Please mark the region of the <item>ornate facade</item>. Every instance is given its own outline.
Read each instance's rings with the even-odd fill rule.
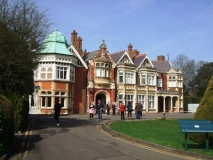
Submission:
[[[63,104],[62,113],[83,113],[88,112],[89,103],[93,102],[97,103],[98,99],[99,99],[105,104],[109,102],[112,104],[114,101],[118,106],[123,101],[126,105],[128,101],[132,102],[134,108],[136,101],[143,103],[143,112],[149,113],[168,112],[179,112],[183,111],[183,81],[182,70],[181,68],[177,69],[173,67],[171,63],[165,59],[165,57],[161,55],[157,57],[157,60],[150,60],[148,54],[141,54],[136,50],[132,50],[133,46],[129,43],[128,50],[121,51],[116,53],[109,53],[104,40],[97,51],[87,52],[82,50],[82,39],[77,36],[77,32],[73,31],[71,34],[71,44],[68,46],[66,39],[60,32],[56,31],[46,37],[44,48],[38,53],[38,57],[40,58],[38,67],[35,71],[35,92],[30,98],[31,102],[30,106],[30,110],[38,113],[39,114],[52,112],[54,105],[55,99],[59,98]]]

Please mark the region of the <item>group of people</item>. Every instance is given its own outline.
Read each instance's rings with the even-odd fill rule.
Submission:
[[[98,119],[101,120],[102,120],[102,114],[104,107],[104,105],[99,99],[96,106],[94,102],[92,102],[90,103],[89,110],[89,116],[91,120],[96,112],[98,115]],[[132,119],[132,115],[133,107],[131,103],[132,102],[128,102],[127,106],[122,102],[119,108],[120,108],[121,121],[125,119],[124,114],[127,108],[128,116],[127,114],[128,118]],[[60,111],[62,107],[62,105],[60,104],[58,99],[57,98],[54,108],[55,111],[54,118],[56,121],[56,125],[59,126],[59,119]],[[142,115],[143,104],[137,102],[135,107],[135,111],[136,119],[140,119]],[[115,115],[115,112],[117,108],[115,103],[114,101],[111,107],[110,106],[110,102],[108,102],[106,106],[107,114],[108,116],[110,113],[110,108],[113,108],[112,109],[112,115]]]
[[[104,107],[104,105],[99,99],[98,102],[96,106],[95,107],[95,103],[93,102],[90,103],[89,110],[89,115],[90,119],[94,117],[92,116],[97,113],[98,115],[98,119],[101,120],[102,120],[102,114]],[[111,109],[110,104],[110,103],[109,101],[106,105],[107,116],[108,115],[110,114],[110,107]],[[115,115],[116,105],[114,102],[112,105],[113,115]]]
[[[104,106],[99,99],[96,108],[94,102],[91,103],[89,107],[89,113],[90,119],[94,117],[93,116],[96,112],[97,109],[98,119],[101,120],[102,120],[102,112],[104,108]],[[121,121],[125,119],[124,114],[127,108],[128,116],[127,114],[128,118],[132,119],[132,115],[133,107],[131,103],[132,102],[128,102],[127,106],[122,102],[119,108],[120,108]],[[142,104],[137,102],[135,107],[135,111],[136,119],[140,119],[142,115],[143,106]],[[115,112],[117,108],[116,105],[115,101],[110,108],[110,102],[109,101],[106,105],[107,116],[108,115],[110,114],[110,109],[111,107],[113,111],[112,114],[113,115],[115,115]]]

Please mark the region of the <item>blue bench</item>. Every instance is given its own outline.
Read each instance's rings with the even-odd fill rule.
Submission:
[[[188,148],[188,133],[205,133],[206,139],[206,151],[209,151],[209,142],[208,135],[209,133],[213,133],[213,125],[212,121],[208,120],[190,120],[180,119],[178,120],[181,132],[185,133],[185,149],[187,152]]]

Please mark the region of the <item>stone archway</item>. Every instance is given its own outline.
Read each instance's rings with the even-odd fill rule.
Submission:
[[[110,96],[108,92],[104,91],[100,91],[96,93],[95,96],[95,104],[97,105],[98,100],[100,100],[104,105],[104,107],[103,112],[105,112],[106,108],[106,104],[109,100],[110,102]]]

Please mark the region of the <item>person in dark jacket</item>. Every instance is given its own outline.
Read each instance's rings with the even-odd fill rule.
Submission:
[[[127,107],[128,115],[128,119],[131,118],[132,120],[132,112],[133,108],[131,102],[129,100]]]
[[[54,106],[55,113],[54,114],[54,118],[56,121],[56,125],[59,126],[60,124],[59,123],[59,119],[60,111],[62,107],[62,105],[60,104],[58,99],[56,99],[56,102]]]
[[[136,119],[140,119],[142,115],[143,104],[142,106],[142,104],[137,102],[136,105],[135,109],[137,113],[136,115]]]
[[[102,120],[102,111],[104,107],[100,100],[98,100],[98,103],[96,107],[98,114],[98,119],[101,120]]]
[[[114,101],[112,105],[113,115],[115,115],[116,107],[116,103]]]

